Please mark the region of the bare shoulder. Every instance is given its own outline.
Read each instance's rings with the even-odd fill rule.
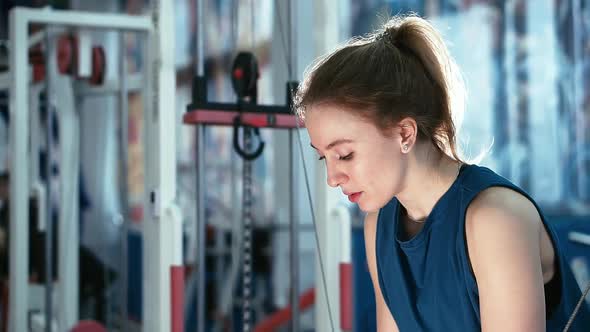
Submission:
[[[503,187],[491,187],[481,192],[472,202],[467,209],[466,218],[466,234],[468,238],[473,237],[477,233],[484,234],[488,232],[488,236],[496,232],[511,231],[521,232],[540,231],[541,227],[541,218],[534,204],[525,196],[511,189]]]
[[[481,192],[467,208],[465,223],[465,234],[470,262],[477,279],[488,278],[493,275],[488,269],[511,269],[507,265],[512,265],[517,271],[529,264],[524,261],[535,262],[540,261],[539,257],[541,250],[540,238],[542,227],[540,216],[533,203],[521,194],[511,189],[502,187],[492,187]]]
[[[543,273],[541,261],[541,236],[542,225],[540,216],[533,203],[521,194],[511,189],[500,187],[492,187],[481,192],[474,200],[467,209],[465,224],[465,232],[469,257],[478,288],[482,321],[482,330],[507,331],[539,331],[544,329],[545,316],[543,282]]]

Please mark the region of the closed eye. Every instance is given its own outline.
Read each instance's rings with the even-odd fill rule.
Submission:
[[[351,153],[347,155],[342,157],[339,157],[339,160],[348,160],[352,159],[353,153]]]
[[[351,160],[353,155],[353,153],[351,153],[345,156],[340,157],[339,155],[338,160],[342,160],[344,161]],[[317,159],[320,161],[325,160],[325,156],[321,156]]]

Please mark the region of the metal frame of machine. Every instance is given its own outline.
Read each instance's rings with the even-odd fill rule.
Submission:
[[[172,328],[172,318],[177,316],[171,308],[182,310],[182,305],[175,304],[178,299],[171,303],[171,295],[179,285],[171,283],[171,276],[182,263],[181,213],[175,204],[176,168],[175,147],[175,135],[170,135],[175,129],[176,124],[174,103],[175,95],[174,38],[169,38],[173,31],[173,5],[171,1],[157,0],[150,15],[137,16],[42,9],[16,8],[11,11],[9,20],[10,34],[10,74],[9,78],[11,123],[10,130],[10,142],[12,158],[10,169],[11,174],[10,231],[12,239],[10,246],[10,274],[9,331],[27,331],[28,283],[27,263],[29,250],[28,231],[28,200],[31,190],[28,171],[29,165],[28,141],[30,133],[29,124],[29,88],[30,80],[28,58],[30,24],[137,32],[146,34],[148,47],[144,51],[149,62],[143,75],[152,79],[144,80],[143,90],[146,109],[144,123],[146,132],[145,139],[146,191],[144,201],[145,219],[142,226],[144,239],[143,269],[144,331],[166,331]],[[67,239],[61,237],[60,256],[68,250],[71,261],[60,263],[60,284],[65,285],[75,285],[78,280],[78,265],[76,252],[78,247],[78,221],[62,219],[60,221],[60,233],[69,235]],[[76,287],[61,287],[60,294],[59,330],[69,330],[78,320],[77,306],[78,300]]]

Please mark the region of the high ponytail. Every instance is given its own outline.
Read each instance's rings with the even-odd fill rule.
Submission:
[[[307,72],[296,96],[296,105],[299,116],[304,118],[306,109],[315,103],[324,102],[335,103],[346,107],[373,121],[377,126],[385,131],[405,117],[410,117],[416,120],[418,127],[418,138],[430,140],[441,152],[461,162],[462,158],[456,143],[457,130],[460,126],[463,118],[465,95],[463,80],[439,33],[428,21],[416,16],[397,16],[385,23],[381,29],[367,36],[350,40],[346,45],[321,59]]]
[[[393,18],[384,25],[383,32],[390,40],[388,40],[402,50],[407,50],[420,61],[428,75],[442,91],[442,100],[441,111],[449,116],[441,128],[442,140],[452,140],[452,142],[443,142],[447,153],[459,160],[456,142],[457,129],[461,127],[465,105],[465,89],[463,79],[440,34],[428,21],[415,16]]]

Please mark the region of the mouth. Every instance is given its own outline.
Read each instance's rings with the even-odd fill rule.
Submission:
[[[357,192],[353,193],[347,194],[349,201],[354,202],[352,203],[357,203],[362,193],[363,192]]]

